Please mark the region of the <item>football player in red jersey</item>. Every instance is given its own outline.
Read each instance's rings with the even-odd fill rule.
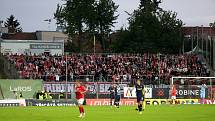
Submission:
[[[171,90],[171,94],[172,104],[176,104],[176,96],[177,92],[176,87],[175,85],[172,85]]]
[[[83,106],[84,100],[84,94],[86,93],[86,89],[83,85],[82,86],[80,82],[77,82],[76,85],[75,89],[76,97],[77,100],[80,113],[80,116],[78,117],[82,118],[85,117],[85,114]]]

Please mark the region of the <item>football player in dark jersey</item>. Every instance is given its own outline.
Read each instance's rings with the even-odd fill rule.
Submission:
[[[139,113],[142,114],[142,110],[145,109],[144,96],[145,94],[144,85],[142,85],[140,80],[138,80],[136,86],[135,85],[136,89],[136,93],[138,106]]]

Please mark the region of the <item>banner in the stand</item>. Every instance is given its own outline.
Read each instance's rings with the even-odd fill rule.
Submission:
[[[50,83],[45,82],[43,85],[44,90],[49,91],[47,92],[58,93],[62,91],[66,91],[66,90],[70,93],[74,93],[75,87],[75,83],[73,82],[68,82],[68,84],[63,83],[59,82],[58,83],[52,82],[48,82]],[[97,91],[100,94],[108,94],[109,92],[109,90],[108,90],[112,83],[94,82],[96,83],[92,82],[87,82],[83,84],[87,87],[88,93],[95,94]],[[127,83],[122,83],[118,85],[121,87],[122,91],[124,87],[127,87]]]
[[[200,99],[202,95],[203,96],[206,98],[208,98],[208,88],[205,88],[203,92],[201,89],[201,86],[196,85],[188,88],[189,87],[184,87],[176,88],[177,92],[176,98],[179,99]],[[73,93],[74,93],[75,89],[75,83],[73,82],[68,82],[67,84],[64,82],[44,82],[43,87],[43,89],[47,91],[48,92],[55,93],[66,92],[67,89],[68,94]],[[87,90],[87,94],[95,94],[104,95],[101,97],[104,97],[111,92],[108,90],[112,83],[106,82],[84,82],[86,83],[82,83],[86,86]],[[166,99],[171,98],[171,92],[170,88],[145,88],[145,98],[162,99]],[[119,84],[121,88],[122,96],[128,98],[135,98],[136,96],[136,91],[134,87],[128,87],[128,84],[126,83],[121,83]]]

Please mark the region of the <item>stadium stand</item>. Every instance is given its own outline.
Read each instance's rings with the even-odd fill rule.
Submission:
[[[139,78],[143,79],[146,84],[169,84],[169,81],[172,76],[210,76],[210,71],[199,56],[187,54],[188,55],[172,55],[150,54],[95,54],[72,54],[67,56],[68,66],[68,76],[67,74],[68,81],[73,81],[81,78],[81,76],[87,75],[94,76],[95,81],[124,81],[133,83]],[[66,56],[34,55],[4,55],[9,61],[10,63],[15,65],[21,79],[42,79],[45,81],[66,81]]]

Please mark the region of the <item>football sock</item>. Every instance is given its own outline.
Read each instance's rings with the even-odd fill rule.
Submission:
[[[81,107],[80,105],[81,113],[84,113],[84,109],[82,105]]]
[[[119,102],[118,103],[117,101],[116,106],[119,107]]]
[[[138,111],[140,108],[140,104],[138,104]]]
[[[79,112],[82,113],[81,107],[79,105]]]
[[[84,107],[82,107],[82,113],[86,113],[84,111]]]
[[[139,112],[143,111],[142,110],[142,104],[140,104],[139,107]]]

